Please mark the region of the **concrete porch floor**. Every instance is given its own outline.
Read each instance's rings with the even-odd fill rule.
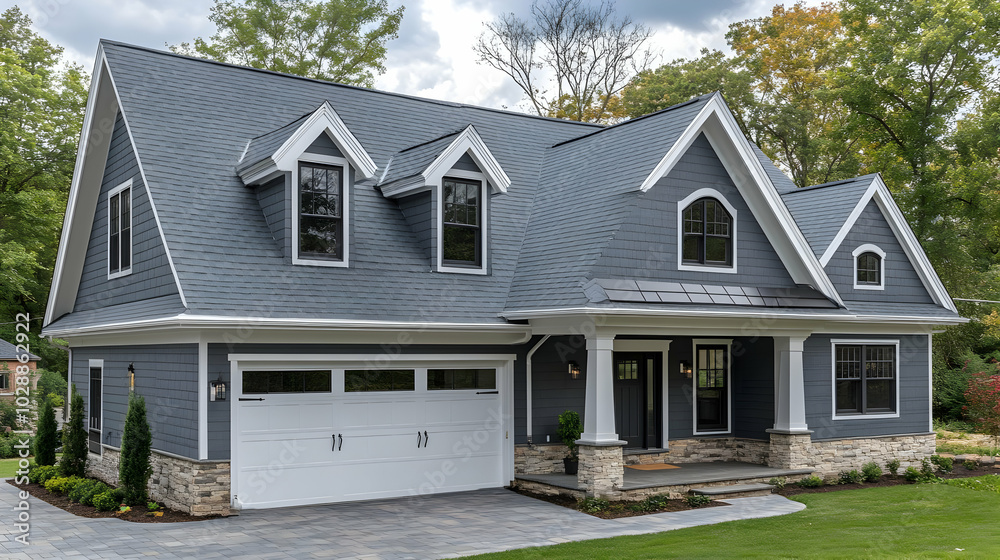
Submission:
[[[749,479],[778,477],[810,474],[814,471],[807,469],[779,469],[756,464],[733,462],[708,462],[704,463],[675,463],[680,468],[659,470],[639,470],[626,467],[624,471],[624,482],[620,490],[634,490],[648,488],[702,484]],[[578,483],[576,475],[568,475],[561,473],[554,474],[517,474],[516,479],[545,484],[556,487],[573,490],[583,490]]]

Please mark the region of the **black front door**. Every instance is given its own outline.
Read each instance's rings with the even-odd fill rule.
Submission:
[[[616,420],[616,428],[620,439],[627,441],[627,448],[658,448],[661,444],[661,406],[662,382],[661,367],[662,355],[658,353],[625,353],[615,352],[614,393]]]

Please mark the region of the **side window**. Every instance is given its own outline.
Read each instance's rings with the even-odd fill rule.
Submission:
[[[109,279],[126,275],[131,272],[132,252],[132,217],[131,180],[112,190],[108,196],[108,269]]]
[[[714,198],[702,198],[684,208],[682,222],[683,226],[682,263],[689,264],[731,267],[733,262],[733,219],[723,204]]]
[[[102,452],[101,442],[102,426],[102,395],[103,373],[103,362],[95,361],[91,361],[89,380],[89,415],[88,430],[89,452],[100,455]]]
[[[854,265],[854,288],[861,290],[883,290],[885,276],[884,272],[885,252],[876,246],[867,244],[859,247],[853,251]]]
[[[343,209],[343,189],[344,167],[307,163],[299,163],[299,208],[298,255],[301,258],[333,260],[342,261],[344,256],[345,223]]]
[[[834,354],[835,412],[837,416],[846,415],[892,414],[896,413],[897,367],[896,346],[883,344],[834,344]]]
[[[477,181],[449,178],[443,178],[442,262],[446,265],[478,267],[482,266],[482,183]]]

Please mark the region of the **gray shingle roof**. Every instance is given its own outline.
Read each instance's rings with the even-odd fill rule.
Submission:
[[[5,341],[7,340],[0,339],[0,360],[19,360],[23,353],[18,352],[15,344]],[[28,355],[30,361],[36,361],[40,359],[38,356],[29,352]]]
[[[608,300],[620,302],[636,302],[666,304],[686,304],[697,303],[715,305],[731,305],[757,307],[808,308],[836,309],[838,306],[816,290],[807,286],[799,286],[792,288],[781,288],[709,285],[696,283],[678,282],[665,282],[638,280],[621,280],[597,279],[597,284],[603,288]]]
[[[782,199],[817,257],[822,256],[877,175],[867,175],[856,178],[782,192]]]
[[[393,155],[386,166],[384,177],[379,182],[379,186],[387,186],[398,181],[419,175],[451,144],[462,130],[458,130],[435,139],[418,145],[406,148]]]
[[[142,320],[149,320],[173,317],[185,312],[186,310],[177,294],[95,309],[74,312],[64,316],[50,324],[48,328],[65,329],[73,329],[95,325],[106,325],[127,323]]]
[[[242,159],[237,166],[237,171],[242,171],[270,156],[288,140],[312,113],[303,116],[282,127],[254,138],[249,141]]]

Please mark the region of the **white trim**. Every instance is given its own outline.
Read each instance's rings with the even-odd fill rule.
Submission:
[[[102,48],[100,55],[108,69],[108,76],[115,93],[115,97],[130,141],[146,194],[160,237],[167,260],[174,278],[178,294],[184,307],[188,307],[185,296],[165,235],[153,198],[151,186],[145,174],[137,146],[121,101],[119,93]]]
[[[810,285],[841,306],[843,301],[783,202],[745,135],[741,131],[731,112],[720,95],[714,94],[640,186],[639,190],[646,192],[662,178],[669,173],[700,133],[704,133],[719,157],[734,183],[792,278],[798,284]]]
[[[660,448],[669,449],[669,351],[672,340],[662,340],[614,339],[614,352],[657,352],[661,354],[661,379],[662,419]]]
[[[208,460],[208,404],[209,400],[208,361],[208,343],[204,341],[200,341],[198,347],[198,443],[198,460]]]
[[[351,215],[350,210],[351,206],[350,201],[353,195],[354,185],[351,172],[352,168],[346,159],[334,156],[308,153],[302,153],[290,173],[292,228],[290,233],[292,237],[292,265],[301,265],[344,268],[349,267]],[[343,248],[341,260],[299,257],[299,224],[300,220],[299,193],[299,163],[314,163],[323,165],[340,166],[342,177],[342,203]]]
[[[853,268],[853,288],[857,290],[884,290],[886,277],[886,252],[874,244],[863,244],[857,248],[852,252]],[[880,258],[879,265],[879,272],[880,284],[858,284],[858,273],[857,264],[859,255],[869,252],[877,254]]]
[[[937,304],[957,314],[957,309],[919,242],[892,196],[880,174],[873,179],[872,184],[859,201],[850,215],[820,259],[820,263],[825,267],[830,261],[870,201],[875,201],[925,288]]]
[[[372,178],[377,170],[377,166],[361,144],[328,102],[324,102],[275,152],[271,157],[280,171],[291,171],[308,148],[321,133],[325,132],[336,145],[340,151],[362,177],[366,179]]]
[[[676,208],[677,220],[677,269],[685,271],[734,274],[738,272],[737,261],[737,209],[718,191],[711,188],[701,188],[688,195],[688,196],[677,202]],[[689,205],[702,198],[711,198],[721,203],[730,214],[731,218],[730,228],[731,232],[731,266],[710,264],[684,264],[683,259],[683,214]]]
[[[732,433],[732,377],[731,373],[732,359],[732,339],[696,339],[692,339],[692,366],[693,370],[692,383],[692,435],[716,435]],[[698,345],[722,345],[726,346],[726,364],[727,414],[727,429],[723,431],[699,431],[697,425],[697,386],[698,364]]]
[[[545,334],[527,353],[525,359],[526,377],[526,438],[529,444],[532,443],[533,431],[533,397],[532,374],[532,358],[535,353],[552,335]]]
[[[967,318],[957,317],[953,318],[918,316],[869,315],[849,313],[774,313],[764,307],[759,311],[708,310],[670,309],[604,308],[574,307],[576,308],[550,308],[508,311],[501,315],[510,320],[558,318],[577,315],[635,317],[709,317],[732,318],[766,318],[770,320],[784,320],[782,319],[871,323],[930,324],[938,325],[961,324],[969,322]]]
[[[832,419],[836,421],[847,420],[862,420],[900,418],[900,339],[831,339],[831,403]],[[895,411],[891,413],[861,414],[852,414],[838,415],[836,401],[837,394],[836,361],[836,348],[839,345],[895,345]]]
[[[436,272],[478,275],[486,275],[488,271],[488,235],[489,213],[490,208],[486,177],[481,173],[451,169],[446,174],[440,177],[435,185],[436,191],[436,240],[437,244],[436,255]],[[444,263],[443,254],[444,205],[443,198],[443,183],[446,176],[480,182],[480,198],[481,204],[480,215],[480,258],[481,262],[479,267],[471,266],[459,266]]]
[[[104,453],[96,454],[90,451],[90,442],[89,435],[92,430],[90,426],[90,420],[92,412],[90,405],[92,401],[91,388],[91,374],[90,370],[93,368],[100,368],[101,372],[100,380],[101,384],[100,407],[100,428],[97,430],[99,434],[98,440],[99,444],[103,446],[103,428],[105,424],[105,409],[104,398],[105,390],[104,359],[90,359],[88,362],[88,368],[86,373],[87,391],[88,396],[85,404],[85,408],[87,412],[87,437],[88,455],[102,456]]]
[[[132,274],[132,267],[134,256],[134,231],[133,227],[134,223],[134,191],[132,187],[133,180],[131,178],[108,191],[106,198],[107,212],[107,231],[105,247],[108,251],[107,256],[107,279],[110,280],[117,278],[126,276]],[[129,191],[129,247],[129,265],[127,269],[121,268],[116,272],[112,272],[110,268],[110,261],[111,213],[111,208],[110,199],[118,195],[126,189]],[[119,225],[119,265],[121,262],[121,225]],[[121,202],[118,203],[120,208]]]
[[[928,384],[928,432],[934,432],[933,423],[933,358],[932,345],[933,335],[929,333],[927,335]]]

